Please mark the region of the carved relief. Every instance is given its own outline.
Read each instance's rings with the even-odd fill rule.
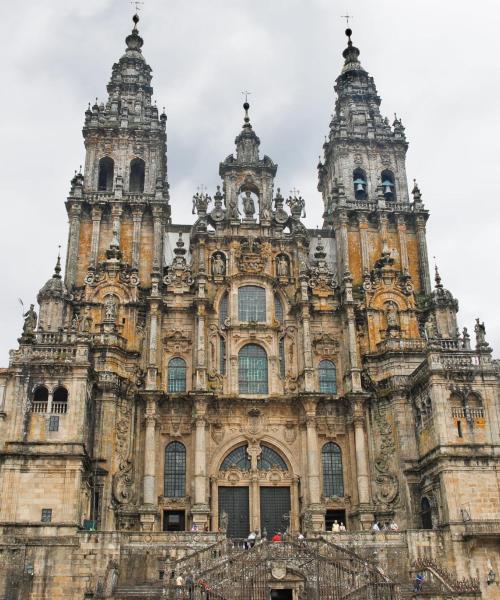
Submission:
[[[133,504],[135,500],[134,487],[134,472],[133,463],[131,459],[131,446],[130,442],[131,434],[132,414],[133,410],[130,402],[124,398],[120,398],[118,405],[118,419],[116,427],[116,449],[118,461],[118,471],[113,475],[112,488],[114,501],[120,505],[126,505]]]
[[[165,337],[163,341],[165,348],[168,352],[179,354],[184,354],[188,351],[191,346],[192,342],[191,337],[187,335],[180,330],[170,330]]]
[[[392,470],[392,466],[395,454],[395,445],[393,434],[392,427],[387,418],[389,409],[388,403],[379,401],[374,410],[374,418],[380,437],[380,445],[374,463],[375,468],[377,472],[375,476],[375,497],[376,501],[382,504],[387,505],[394,503],[398,498],[399,492],[399,482],[397,477]]]

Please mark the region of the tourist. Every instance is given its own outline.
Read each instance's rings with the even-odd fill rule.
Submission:
[[[415,580],[415,583],[413,591],[414,593],[421,592],[422,590],[423,585],[424,581],[424,577],[422,573],[417,573]]]
[[[334,520],[334,522],[331,529],[332,533],[336,533],[339,532],[340,528],[340,526],[337,520]]]
[[[255,544],[256,538],[256,532],[252,531],[248,534],[248,535],[246,543],[246,547],[247,549],[251,549]]]
[[[282,541],[282,537],[281,532],[277,532],[272,538],[272,542],[280,542]]]
[[[391,522],[389,526],[389,529],[392,531],[398,531],[399,529],[398,525],[397,524],[394,520],[391,520]]]
[[[184,585],[184,580],[181,574],[179,574],[176,579],[176,594],[178,598],[181,598],[183,590],[182,589]]]
[[[378,522],[376,521],[375,521],[372,526],[372,531],[374,532],[378,532],[380,531],[380,527]]]
[[[346,527],[343,522],[341,522],[339,527],[339,531],[341,532],[345,532],[346,531]]]
[[[191,528],[191,532],[198,532],[199,530],[197,523],[193,523]]]
[[[187,587],[188,593],[188,600],[192,600],[193,596],[194,588],[194,578],[192,574],[190,572],[186,578],[185,582]]]

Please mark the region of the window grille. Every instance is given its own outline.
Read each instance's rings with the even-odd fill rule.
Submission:
[[[266,322],[266,293],[264,288],[257,286],[250,285],[240,287],[238,291],[238,315],[239,321],[246,322]]]
[[[227,321],[228,313],[228,297],[227,293],[225,294],[224,294],[220,302],[219,307],[219,326],[224,326],[226,319]]]
[[[49,432],[55,432],[59,431],[59,416],[53,416],[53,415],[49,417]]]
[[[164,496],[170,498],[177,498],[185,496],[186,462],[186,450],[184,445],[179,442],[172,442],[166,446],[165,453],[164,482]]]
[[[275,317],[278,322],[282,323],[284,322],[284,318],[283,305],[280,298],[276,293],[274,297],[275,313]]]
[[[226,340],[221,336],[220,335],[219,352],[220,353],[219,360],[219,370],[221,375],[225,375],[226,373]]]
[[[181,358],[176,357],[171,359],[168,366],[168,392],[174,393],[186,391],[186,362]]]
[[[333,497],[331,496],[344,497],[344,492],[343,472],[342,463],[342,455],[340,447],[331,441],[323,446],[322,453],[323,477],[323,495],[326,497]]]
[[[280,455],[276,451],[271,448],[267,446],[261,446],[261,453],[258,459],[257,466],[259,471],[265,471],[269,470],[273,468],[278,468],[285,471],[289,471],[287,465]]]
[[[238,367],[239,389],[240,393],[257,394],[264,394],[268,393],[268,368],[267,355],[264,349],[260,346],[253,344],[249,344],[240,349],[238,360]]]
[[[52,519],[52,509],[48,508],[42,508],[41,513],[41,522],[46,523],[50,523]]]
[[[320,392],[325,393],[336,394],[337,390],[336,379],[336,369],[335,365],[332,361],[326,360],[322,360],[319,365],[319,374]]]
[[[286,367],[285,360],[285,342],[284,338],[280,338],[279,343],[279,361],[280,375],[283,379],[285,376]]]
[[[249,457],[247,453],[247,445],[244,445],[237,448],[232,451],[226,456],[221,465],[220,470],[223,471],[229,470],[230,468],[235,467],[240,469],[244,471],[249,471],[251,467],[251,462]]]

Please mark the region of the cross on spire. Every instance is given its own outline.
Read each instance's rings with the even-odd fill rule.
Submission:
[[[351,15],[347,14],[346,15],[342,15],[341,18],[345,18],[346,20],[347,26],[349,26],[349,19],[355,18]]]
[[[248,96],[251,95],[251,92],[247,90],[241,92],[245,97],[245,102],[248,103]]]
[[[298,197],[300,194],[300,190],[299,190],[294,187],[290,192],[291,193],[293,197]]]

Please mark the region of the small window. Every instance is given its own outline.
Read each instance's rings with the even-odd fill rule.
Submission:
[[[144,192],[145,176],[145,162],[141,159],[137,158],[132,160],[130,164],[130,170],[129,191],[133,193],[140,193]]]
[[[342,453],[340,447],[331,441],[323,446],[322,453],[323,479],[323,495],[326,497],[331,497],[335,496],[340,497],[344,497],[343,467],[342,466]]]
[[[266,294],[264,288],[257,286],[250,285],[240,287],[238,291],[238,315],[239,321],[246,322],[266,322]]]
[[[57,414],[66,414],[68,407],[68,391],[63,387],[59,387],[54,391],[52,401],[51,412]]]
[[[170,498],[179,498],[185,496],[186,464],[186,448],[181,442],[172,442],[165,447],[164,494],[164,496]]]
[[[421,499],[421,509],[422,529],[433,529],[432,518],[432,510],[430,502],[426,496]]]
[[[52,509],[48,508],[42,508],[41,513],[41,522],[46,523],[50,523],[52,520]]]
[[[457,422],[457,433],[458,437],[462,438],[463,437],[462,428],[462,423],[459,419]]]
[[[114,161],[109,157],[104,157],[99,161],[98,182],[98,191],[112,191],[113,187],[114,171]]]
[[[382,189],[384,197],[388,200],[396,200],[396,191],[394,174],[390,170],[386,170],[381,173],[382,185]]]
[[[319,374],[320,392],[332,394],[336,394],[337,390],[336,379],[336,369],[335,365],[332,361],[328,360],[322,360],[319,365]]]
[[[279,339],[279,361],[280,375],[283,379],[285,376],[286,371],[285,356],[285,341],[283,337]]]
[[[221,375],[225,375],[226,373],[226,340],[221,336],[220,335],[219,350],[219,371]]]
[[[34,393],[32,405],[32,413],[44,413],[47,411],[48,403],[48,389],[44,386],[40,386],[36,388]]]
[[[49,432],[55,432],[59,431],[59,416],[51,415],[49,418]]]
[[[186,362],[181,358],[176,357],[170,360],[168,366],[168,392],[175,393],[186,391]]]
[[[275,316],[276,320],[280,323],[284,323],[284,318],[283,305],[280,298],[276,293],[274,297],[275,312]]]
[[[261,346],[254,344],[248,344],[240,350],[238,358],[238,367],[239,389],[239,393],[260,394],[264,394],[268,393],[268,368],[267,355],[265,351]]]

